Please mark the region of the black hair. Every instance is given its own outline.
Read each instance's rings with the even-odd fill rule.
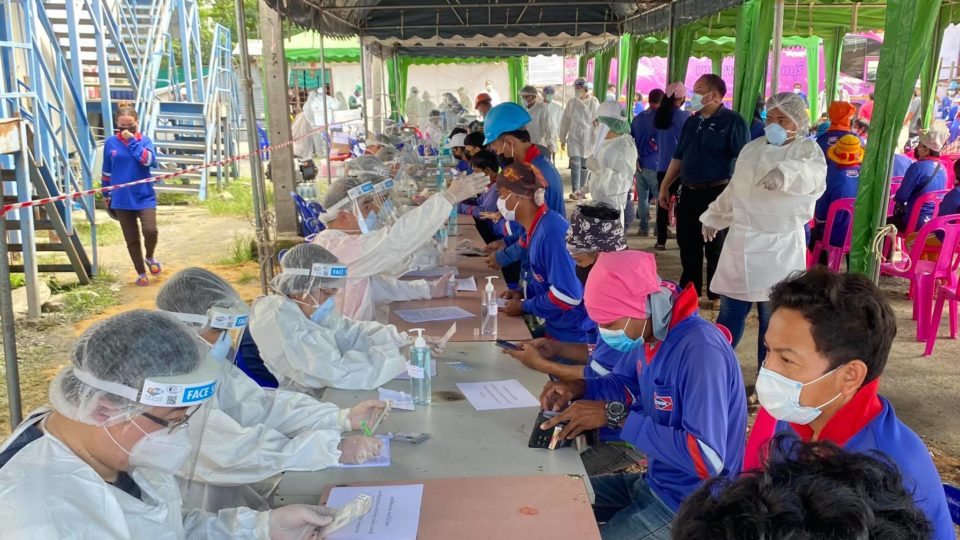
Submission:
[[[765,107],[765,102],[762,96],[757,98],[755,106],[754,116],[754,120],[762,120],[761,114]]]
[[[465,134],[465,135],[469,133],[468,130],[462,127],[455,127],[450,133],[448,137],[451,138],[458,134]]]
[[[474,146],[479,148],[483,148],[486,146],[483,144],[484,140],[484,133],[477,131],[467,134],[464,143],[467,146]]]
[[[727,87],[725,81],[719,75],[713,74],[704,74],[699,78],[713,90],[719,93],[721,98],[725,96],[727,91]]]
[[[655,105],[660,104],[662,100],[666,97],[665,92],[661,89],[657,88],[650,91],[648,95],[648,103]]]
[[[872,101],[874,101],[875,100],[874,93],[870,93],[869,95],[869,99]]]
[[[669,130],[673,121],[673,114],[675,110],[679,109],[682,102],[685,98],[680,98],[670,97],[665,95],[656,111],[654,115],[654,128],[661,130]]]
[[[502,133],[501,136],[505,135],[509,135],[514,137],[520,140],[525,143],[531,143],[531,138],[529,132],[525,129],[519,129]]]
[[[820,266],[807,271],[796,273],[773,287],[770,296],[772,310],[789,309],[800,312],[811,327],[812,336],[818,352],[828,359],[831,370],[857,358],[866,364],[868,370],[863,384],[871,382],[882,374],[897,331],[896,318],[889,303],[877,286],[861,274],[839,274]]]
[[[577,207],[581,215],[590,218],[608,221],[619,220],[620,216],[620,212],[611,206],[603,203],[598,204],[580,205]]]
[[[954,160],[953,168],[955,176],[956,181],[960,183],[960,159],[959,159],[955,161]]]
[[[470,160],[470,166],[476,171],[482,171],[486,169],[490,169],[496,172],[500,170],[500,163],[497,156],[493,151],[483,150],[473,156]]]
[[[865,133],[869,133],[870,122],[865,119],[860,118],[855,122],[855,127],[861,130]]]
[[[771,439],[765,469],[746,473],[736,479],[718,477],[709,481],[685,500],[674,519],[672,529],[672,540],[759,540],[764,539],[825,540],[829,539],[918,540],[933,538],[933,527],[926,515],[916,504],[895,463],[881,452],[862,453],[846,451],[831,442],[801,442],[791,434],[782,433]]]

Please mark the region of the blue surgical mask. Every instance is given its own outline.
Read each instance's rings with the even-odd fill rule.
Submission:
[[[689,108],[694,111],[699,111],[704,107],[703,100],[704,96],[697,93],[693,93],[689,103]]]
[[[625,329],[613,330],[599,328],[599,335],[604,342],[613,349],[619,352],[630,352],[640,345],[643,341],[643,334],[646,324],[644,320],[644,327],[641,331],[641,336],[635,340],[628,337],[625,332]],[[627,323],[629,325],[629,318]]]
[[[310,318],[312,322],[319,324],[328,318],[335,308],[335,301],[333,297],[329,297],[315,309]]]
[[[220,361],[226,360],[229,356],[232,343],[228,332],[223,331],[218,339],[211,347],[210,354],[215,360]]]
[[[394,205],[392,200],[388,199],[383,202],[379,215],[381,221],[386,221],[388,216],[393,215],[394,211]]]
[[[372,232],[378,229],[380,225],[379,218],[376,212],[371,211],[366,216],[361,224],[361,232],[365,234]]]
[[[786,142],[789,137],[789,132],[784,128],[778,124],[769,124],[765,126],[765,135],[768,142],[773,145],[777,146],[781,146]]]

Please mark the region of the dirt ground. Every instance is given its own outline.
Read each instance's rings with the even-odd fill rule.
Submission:
[[[95,317],[74,324],[47,328],[31,335],[30,340],[40,340],[21,344],[41,348],[41,359],[21,366],[24,406],[25,412],[45,403],[49,381],[61,366],[67,362],[67,355],[76,336],[94,322],[132,308],[152,308],[155,296],[164,278],[187,266],[202,266],[218,273],[233,283],[245,300],[250,301],[260,294],[257,265],[251,262],[227,265],[216,264],[228,257],[235,237],[252,235],[252,226],[244,219],[212,216],[205,210],[194,207],[161,207],[159,215],[160,237],[157,256],[165,265],[164,273],[148,287],[137,287],[131,283],[135,277],[124,246],[120,244],[101,248],[100,255],[104,264],[120,276],[120,303]],[[960,416],[955,412],[960,399],[960,373],[954,363],[960,360],[960,341],[947,339],[948,329],[944,321],[934,354],[927,358],[922,358],[923,344],[916,342],[916,325],[911,319],[911,302],[905,298],[906,282],[885,279],[880,283],[893,304],[898,317],[898,334],[882,380],[881,392],[894,406],[899,417],[925,440],[945,481],[960,485]],[[754,315],[749,322],[738,352],[747,386],[754,384],[756,369],[757,321]],[[680,275],[679,253],[674,240],[669,240],[667,251],[655,253],[661,275],[669,279],[678,279]],[[654,239],[637,237],[635,224],[628,239],[631,249],[653,250]],[[0,389],[0,404],[5,408],[5,390]],[[8,425],[4,422],[0,429],[0,435],[6,434]],[[715,317],[717,313],[707,312],[704,316]]]

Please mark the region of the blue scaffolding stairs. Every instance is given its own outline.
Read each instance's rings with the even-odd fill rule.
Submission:
[[[16,120],[25,143],[14,152],[0,153],[0,179],[4,184],[4,203],[23,202],[94,188],[99,182],[98,149],[113,132],[113,113],[119,101],[130,101],[141,115],[140,130],[155,141],[158,152],[158,174],[191,168],[204,163],[223,161],[237,154],[240,111],[230,32],[218,24],[213,29],[213,42],[206,58],[201,54],[198,0],[0,0],[0,121]],[[11,254],[11,271],[25,274],[30,315],[39,315],[37,288],[40,273],[75,273],[82,284],[97,272],[96,225],[93,196],[14,210],[5,216]],[[182,175],[157,186],[158,191],[192,193],[204,200],[211,177],[220,185],[239,173],[233,164]],[[75,219],[89,223],[89,242],[82,243],[74,226]],[[51,260],[49,252],[66,255]]]

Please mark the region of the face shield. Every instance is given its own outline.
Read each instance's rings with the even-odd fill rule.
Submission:
[[[379,209],[378,214],[381,222],[389,226],[397,222],[398,214],[398,204],[396,200],[395,188],[396,184],[395,179],[387,179],[374,186],[374,197],[375,203]]]
[[[351,213],[357,221],[357,230],[362,234],[368,234],[379,228],[379,216],[377,215],[374,197],[374,186],[372,182],[366,182],[360,185],[350,189],[344,199],[328,208],[320,217],[325,223],[329,223],[338,217],[339,213],[343,211]]]
[[[292,267],[283,267],[280,279],[284,282],[285,294],[289,297],[300,295],[305,298],[301,300],[294,299],[295,302],[311,307],[309,318],[314,322],[319,324],[328,318],[335,309],[334,297],[337,290],[345,286],[348,273],[347,266],[337,263],[313,263],[310,268]]]

